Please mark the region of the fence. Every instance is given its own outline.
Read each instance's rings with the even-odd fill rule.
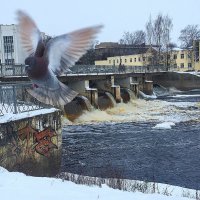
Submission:
[[[8,84],[0,84],[0,116],[2,116],[6,114],[8,114],[15,113],[13,114],[19,113],[36,110],[46,107],[48,106],[46,105],[41,103],[31,96],[27,91],[27,89],[31,87],[31,83],[26,83],[10,84],[6,83]]]
[[[145,73],[160,72],[169,71],[169,69],[165,66],[120,66],[122,67],[112,65],[108,66],[102,65],[103,66],[89,65],[75,65],[69,69],[72,71],[67,73],[78,74],[90,74],[95,73],[99,74],[112,73],[116,73],[114,74],[121,73]]]
[[[4,64],[0,64],[0,77],[13,76],[27,76],[26,72],[25,71],[25,65],[21,64],[9,65]]]
[[[75,65],[70,68],[70,70],[65,74],[93,74],[93,73],[97,74],[101,74],[114,73],[114,74],[119,73],[147,73],[158,72],[169,71],[169,69],[165,66],[121,66],[123,67],[115,66],[111,66],[113,65],[108,66],[104,66],[86,65]],[[25,65],[21,64],[15,65],[9,65],[1,64],[0,67],[0,77],[18,77],[27,76],[25,69]]]

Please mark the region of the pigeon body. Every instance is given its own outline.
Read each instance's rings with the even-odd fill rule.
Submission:
[[[74,65],[77,60],[90,48],[93,41],[96,35],[100,30],[103,26],[97,26],[81,29],[80,30],[58,36],[51,39],[47,42],[43,41],[42,35],[35,23],[26,13],[22,11],[18,11],[18,21],[21,43],[28,55],[25,61],[26,67],[26,71],[33,84],[33,89],[28,90],[30,94],[43,103],[52,105],[58,107],[63,108],[63,106],[71,101],[76,97],[78,93],[62,83],[56,77],[60,75],[64,72],[68,71],[70,67]]]

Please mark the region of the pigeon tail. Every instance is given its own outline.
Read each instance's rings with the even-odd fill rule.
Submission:
[[[52,105],[59,108],[63,109],[64,105],[65,105],[73,100],[78,94],[78,93],[71,89],[67,86],[60,82],[59,83],[59,87],[56,89],[48,87],[33,87],[33,89],[27,89],[28,92],[39,101],[46,104]]]

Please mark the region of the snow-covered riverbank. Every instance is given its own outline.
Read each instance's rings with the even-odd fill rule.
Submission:
[[[39,200],[43,199],[54,200],[54,199],[61,200],[110,200],[120,200],[124,199],[129,200],[129,199],[140,200],[185,200],[189,199],[178,196],[166,196],[158,194],[145,194],[138,192],[128,192],[112,189],[105,185],[101,188],[94,186],[77,185],[77,184],[67,181],[62,181],[61,179],[40,177],[35,177],[27,176],[21,173],[13,172],[8,172],[5,168],[0,167],[0,199],[5,200],[12,200],[10,199],[17,200]]]

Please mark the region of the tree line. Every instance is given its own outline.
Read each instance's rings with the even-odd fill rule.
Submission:
[[[153,47],[156,49],[156,52],[152,52],[152,58],[150,58],[150,64],[162,64],[168,66],[168,65],[172,65],[172,60],[169,54],[176,46],[177,48],[177,44],[172,42],[171,35],[173,27],[173,23],[172,18],[167,15],[164,15],[160,13],[153,20],[151,16],[151,15],[146,23],[145,28],[145,30],[138,30],[131,32],[127,32],[125,31],[123,35],[119,41],[120,44],[131,45],[139,45],[144,44],[144,43]],[[200,39],[200,30],[198,25],[188,25],[180,31],[180,34],[178,40],[179,40],[181,44],[180,48],[188,49],[188,51],[191,55],[191,48],[193,45],[193,41],[196,40]]]
[[[169,52],[173,50],[177,45],[176,43],[172,42],[171,35],[173,28],[173,21],[171,17],[167,15],[164,15],[160,13],[154,19],[150,15],[146,23],[144,30],[138,30],[131,32],[125,31],[119,41],[120,44],[129,45],[137,45],[146,44],[151,46],[155,48],[157,52],[152,52],[152,56],[150,59],[150,64],[162,64],[167,66],[172,64],[170,59],[172,59],[168,57]],[[189,50],[192,45],[194,40],[200,39],[200,29],[198,25],[188,25],[181,30],[178,40],[180,41],[181,45],[180,47]],[[78,64],[94,64],[95,58],[95,45],[99,42],[95,41],[91,46],[87,53],[76,63]]]
[[[120,44],[133,45],[139,45],[145,43],[150,45],[154,44],[160,46],[161,49],[165,49],[169,47],[170,45],[173,46],[177,46],[176,44],[171,41],[171,34],[173,27],[173,23],[172,19],[168,15],[164,15],[160,13],[153,20],[151,16],[151,15],[146,23],[145,30],[138,30],[131,32],[129,32],[125,31],[123,35],[119,41]],[[193,44],[193,40],[195,40],[200,39],[200,29],[198,25],[188,25],[180,31],[180,35],[178,39],[181,43],[181,48],[188,48],[192,46]]]

